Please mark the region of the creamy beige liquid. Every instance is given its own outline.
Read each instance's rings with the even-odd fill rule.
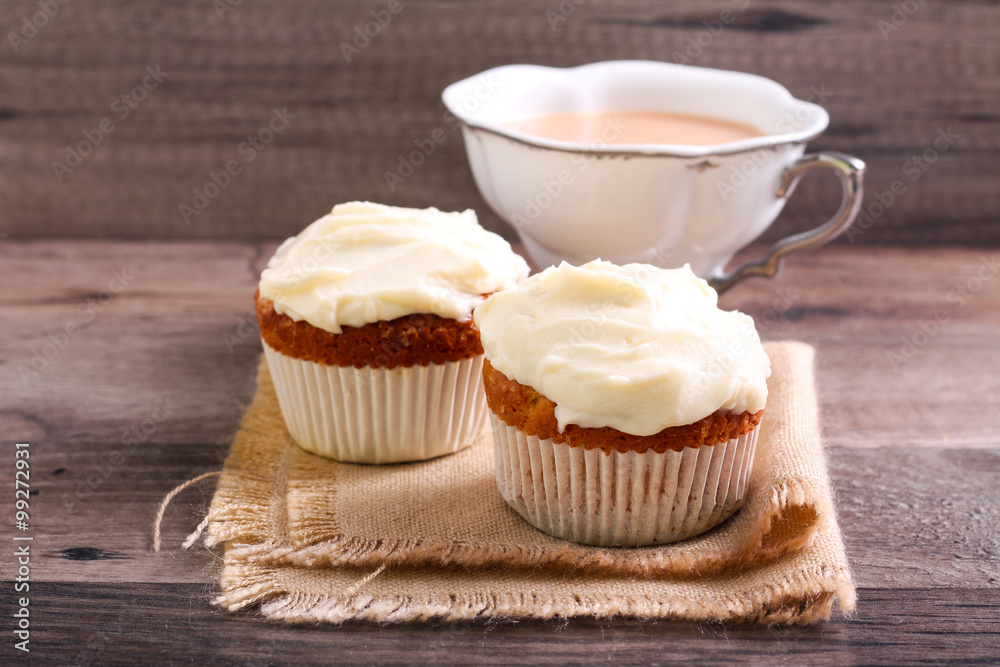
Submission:
[[[662,144],[704,146],[712,146],[761,136],[765,134],[749,125],[699,116],[647,111],[612,111],[592,114],[553,114],[505,124],[507,127],[544,138],[576,143],[586,143],[601,142],[609,144]]]

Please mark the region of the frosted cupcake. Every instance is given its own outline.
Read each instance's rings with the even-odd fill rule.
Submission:
[[[474,212],[446,213],[434,209],[418,210],[355,202],[340,205],[280,246],[262,273],[255,301],[266,357],[284,420],[293,439],[305,450],[340,461],[379,463],[423,460],[455,452],[471,443],[487,420],[482,384],[483,350],[471,312],[488,294],[514,286],[528,275],[528,267],[504,239],[479,227]]]
[[[486,355],[484,383],[493,427],[498,488],[505,501],[530,523],[549,534],[584,544],[607,546],[641,546],[679,541],[711,529],[738,509],[745,494],[766,397],[770,365],[750,317],[718,309],[716,292],[687,268],[668,270],[641,264],[619,266],[598,260],[576,268],[565,263],[536,274],[513,289],[490,296],[474,313]]]

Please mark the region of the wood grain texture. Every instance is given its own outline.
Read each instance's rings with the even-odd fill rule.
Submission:
[[[66,443],[120,440],[128,430],[149,417],[160,399],[176,403],[170,420],[155,430],[158,442],[227,442],[252,391],[248,381],[260,352],[253,316],[252,295],[261,269],[275,244],[93,242],[8,242],[1,244],[0,305],[8,315],[0,345],[0,378],[6,388],[3,418],[36,434]],[[868,447],[939,446],[943,438],[960,447],[994,446],[1000,429],[1000,378],[996,372],[997,328],[1000,324],[1000,275],[978,284],[977,273],[997,260],[998,251],[932,249],[914,255],[905,250],[833,248],[791,259],[781,280],[751,280],[723,297],[721,305],[754,315],[764,339],[798,338],[819,347],[820,399],[831,445]],[[120,292],[103,299],[116,270],[134,276]],[[79,333],[58,350],[54,341],[70,322],[79,322]],[[949,319],[930,337],[922,331],[940,312]],[[858,386],[879,386],[879,392],[858,392]],[[961,306],[950,295],[965,299]]]
[[[36,581],[195,583],[211,586],[217,578],[218,557],[201,547],[185,551],[180,544],[206,513],[215,484],[210,479],[179,495],[167,511],[163,525],[164,544],[162,554],[150,552],[151,523],[161,499],[173,487],[201,473],[220,469],[229,445],[219,444],[170,445],[152,440],[117,464],[111,463],[112,452],[123,450],[108,443],[80,443],[62,448],[43,439],[33,442],[33,516],[34,549],[38,555]],[[994,490],[1000,466],[1000,446],[989,450],[869,449],[831,448],[829,459],[841,523],[858,586],[885,589],[918,588],[999,588],[1000,580],[1000,500]],[[0,483],[10,483],[11,466],[4,463]]]
[[[715,664],[729,660],[797,664],[990,662],[1000,646],[1000,497],[995,493],[1000,464],[1000,379],[996,376],[1000,354],[1000,273],[991,273],[1000,250],[833,247],[790,260],[781,279],[746,282],[723,297],[722,305],[752,314],[764,339],[802,339],[816,346],[823,433],[848,553],[861,591],[857,615],[809,629],[775,629],[707,624],[614,622],[430,624],[291,628],[262,622],[251,614],[226,615],[210,607],[220,559],[202,546],[186,551],[178,545],[204,514],[214,486],[210,480],[182,493],[165,514],[163,553],[150,553],[151,523],[160,498],[175,485],[221,466],[252,389],[261,346],[251,319],[253,288],[274,242],[6,241],[0,244],[0,301],[4,334],[0,339],[0,433],[32,445],[32,604],[34,660],[43,664],[127,664],[146,654],[169,664],[207,657],[243,664],[346,662],[457,663],[675,662]],[[13,456],[0,458],[0,487],[12,487]],[[889,354],[902,354],[907,340],[914,350],[895,371]],[[20,375],[37,358],[48,362],[36,375]],[[9,618],[10,596],[0,596],[0,618]],[[12,646],[0,643],[0,662],[6,661]],[[79,324],[75,334],[61,339],[71,321]],[[9,542],[10,524],[4,524],[0,538]]]
[[[242,3],[220,17],[212,3],[195,0],[175,2],[73,0],[15,51],[8,37],[0,50],[0,231],[13,237],[280,238],[293,234],[341,200],[365,199],[403,205],[477,209],[487,227],[511,233],[485,206],[470,177],[459,133],[444,118],[439,93],[447,84],[493,66],[514,62],[568,66],[605,59],[646,58],[753,72],[776,79],[802,98],[821,96],[832,117],[831,127],[811,147],[853,153],[869,162],[867,209],[898,178],[907,189],[856,241],[860,243],[1000,243],[1000,114],[999,5],[969,0],[925,4],[884,38],[878,22],[891,20],[896,2],[792,0],[673,2],[590,0],[553,26],[545,14],[560,3],[492,0],[476,3],[417,0],[404,7],[349,63],[340,49],[386,2],[295,0]],[[830,215],[839,198],[832,177],[804,181],[767,240],[813,225]],[[396,169],[399,158],[440,127],[448,137],[406,181],[390,191],[383,174]],[[177,209],[231,160],[241,169],[202,212],[186,223]],[[60,183],[51,166],[107,117],[115,129]],[[239,145],[266,126],[277,107],[295,116],[251,162]],[[141,83],[147,66],[160,67],[165,79],[125,116],[115,100]],[[951,127],[960,137],[924,171],[907,169],[908,161],[931,147],[939,130]],[[15,34],[38,9],[35,0],[13,0],[0,6],[0,24]],[[704,27],[729,7],[735,20],[715,37]]]
[[[226,615],[203,604],[210,591],[203,585],[43,583],[35,587],[37,622],[32,664],[131,665],[138,661],[171,664],[211,662],[242,665],[401,664],[534,664],[658,664],[713,665],[732,663],[818,665],[869,664],[988,664],[995,661],[1000,632],[995,620],[1000,612],[1000,592],[996,589],[860,589],[857,615],[811,628],[774,628],[682,622],[601,621],[580,619],[564,622],[520,622],[420,623],[386,626],[352,623],[336,629],[325,626],[289,627],[268,623],[246,614]],[[0,598],[0,613],[8,616],[12,608],[7,598]],[[11,649],[3,644],[0,656]]]

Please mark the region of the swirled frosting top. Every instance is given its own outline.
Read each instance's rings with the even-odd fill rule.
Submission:
[[[717,295],[707,282],[695,276],[688,266],[680,269],[662,269],[643,264],[616,265],[598,260],[577,267],[564,263],[532,276],[514,288],[493,295],[477,307],[474,314],[488,361],[508,378],[531,387],[556,404],[555,415],[561,432],[570,423],[585,427],[611,427],[631,435],[652,435],[668,427],[690,424],[718,411],[757,412],[765,405],[770,365],[751,318],[737,311],[721,311],[717,306]]]
[[[259,285],[261,296],[272,301],[277,312],[334,333],[340,333],[343,326],[356,327],[418,313],[430,313],[457,320],[467,320],[486,294],[512,287],[528,275],[528,266],[503,238],[482,228],[472,210],[451,214],[432,208],[422,210],[393,207],[363,201],[336,205],[332,211],[281,244],[262,273]]]

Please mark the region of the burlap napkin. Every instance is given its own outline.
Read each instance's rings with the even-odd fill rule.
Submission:
[[[550,537],[531,527],[503,502],[495,488],[491,435],[488,429],[467,451],[427,462],[381,466],[342,464],[308,454],[294,445],[284,426],[265,363],[260,366],[258,391],[241,424],[210,509],[207,544],[225,544],[219,605],[231,611],[258,603],[264,616],[294,622],[366,620],[399,621],[435,618],[626,616],[719,620],[806,623],[829,618],[835,597],[844,613],[854,608],[855,594],[835,513],[819,430],[810,346],[800,343],[767,343],[773,370],[752,479],[744,507],[726,523],[702,536],[672,546],[624,549],[586,547]]]

